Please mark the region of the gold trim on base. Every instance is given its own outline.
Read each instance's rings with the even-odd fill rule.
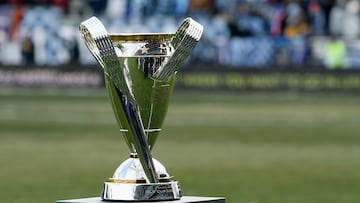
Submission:
[[[146,182],[145,178],[144,180],[127,180],[119,179],[109,178],[107,182],[116,183],[132,184],[137,184],[146,183]]]

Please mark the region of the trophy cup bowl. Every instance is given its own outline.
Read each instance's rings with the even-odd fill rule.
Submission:
[[[116,119],[125,140],[130,150],[130,157],[118,167],[112,177],[107,180],[104,184],[102,195],[102,200],[143,201],[174,200],[181,198],[181,190],[178,182],[173,180],[161,163],[152,157],[151,150],[154,146],[163,124],[174,85],[175,77],[177,71],[188,57],[202,35],[203,26],[190,18],[186,18],[175,33],[139,34],[109,34],[98,18],[91,17],[80,24],[79,29],[86,45],[99,64],[104,70],[105,83]]]

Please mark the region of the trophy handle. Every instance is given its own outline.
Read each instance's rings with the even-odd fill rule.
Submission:
[[[81,23],[79,27],[79,30],[82,35],[85,44],[90,52],[102,68],[105,69],[105,63],[103,59],[100,54],[100,50],[98,46],[97,47],[97,42],[101,36],[102,35],[107,35],[107,31],[106,29],[100,21],[95,17],[92,17],[87,20]]]
[[[79,29],[82,35],[82,37],[87,47],[93,56],[95,57],[97,61],[104,70],[105,74],[108,75],[115,85],[133,104],[136,104],[135,97],[133,93],[132,88],[131,80],[129,75],[129,71],[125,67],[121,66],[109,35],[106,29],[99,19],[95,17],[91,17],[80,24]]]
[[[92,17],[80,24],[79,29],[82,34],[83,40],[90,51],[104,70],[106,76],[110,79],[109,81],[113,86],[116,92],[117,97],[116,99],[120,100],[122,107],[125,111],[128,129],[132,133],[126,133],[126,140],[135,148],[146,176],[151,183],[158,183],[159,181],[156,172],[143,124],[141,118],[137,103],[136,102],[135,97],[132,91],[132,86],[128,68],[127,66],[121,66],[108,33],[103,24],[96,17]]]
[[[195,47],[197,43],[200,39],[203,32],[203,26],[191,18],[189,17],[182,22],[172,39],[171,43],[175,50],[170,59],[155,72],[153,76],[155,78],[164,81],[166,80],[178,70],[189,56],[191,52]]]

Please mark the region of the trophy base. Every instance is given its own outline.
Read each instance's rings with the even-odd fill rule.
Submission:
[[[177,181],[170,181],[172,182],[154,183],[127,183],[109,182],[105,182],[101,198],[107,201],[156,201],[177,200],[182,197],[181,191],[179,185]]]
[[[219,197],[208,197],[190,196],[183,196],[180,200],[168,201],[162,201],[162,203],[206,203],[226,203],[226,199],[222,197],[218,198]],[[104,203],[104,200],[100,200],[102,199],[99,197],[92,197],[90,198],[73,199],[67,200],[59,200],[55,202],[57,203]],[[117,201],[107,201],[107,203],[120,203]],[[123,201],[123,203],[128,202],[128,203],[132,203],[134,201]]]

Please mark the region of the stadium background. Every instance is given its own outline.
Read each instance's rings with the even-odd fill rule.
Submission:
[[[228,202],[359,202],[360,178],[360,126],[360,74],[359,69],[360,33],[359,0],[306,0],[302,1],[288,0],[277,1],[273,0],[110,0],[106,1],[94,0],[0,0],[0,198],[5,202],[53,202],[57,199],[79,198],[99,195],[103,181],[110,176],[121,161],[127,158],[128,150],[118,131],[103,84],[102,73],[80,39],[77,27],[81,21],[93,15],[98,16],[110,32],[174,32],[182,19],[189,15],[206,26],[203,38],[183,68],[178,74],[176,87],[164,127],[164,131],[154,150],[155,155],[181,183],[185,195],[227,196]]]

